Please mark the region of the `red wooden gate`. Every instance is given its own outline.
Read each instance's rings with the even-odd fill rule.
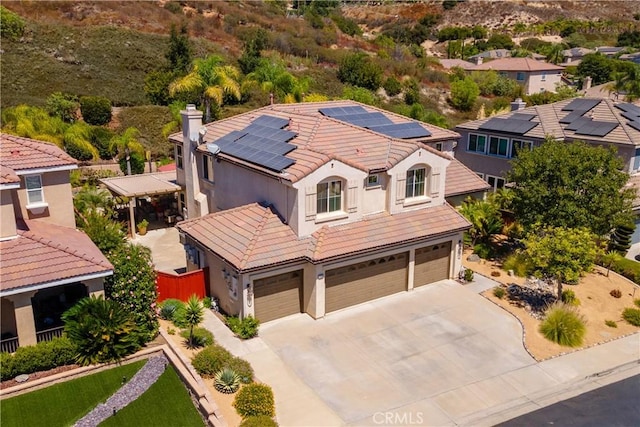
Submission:
[[[201,299],[206,296],[206,278],[208,269],[206,268],[177,275],[164,272],[157,271],[157,278],[156,282],[159,302],[172,298],[181,300],[186,302],[191,295],[195,294]]]

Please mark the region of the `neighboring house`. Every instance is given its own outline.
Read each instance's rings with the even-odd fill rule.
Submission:
[[[470,70],[474,67],[474,63],[460,59],[439,59],[440,63],[445,69],[450,70],[455,67],[459,67],[466,71]]]
[[[576,48],[567,49],[562,51],[562,55],[563,59],[562,63],[560,65],[564,66],[568,66],[570,65],[575,66],[579,64],[582,60],[585,55],[592,53],[594,53],[594,50],[586,48],[580,47],[574,47]]]
[[[2,351],[14,351],[19,346],[31,345],[61,335],[63,326],[59,316],[83,296],[103,294],[103,279],[113,273],[113,267],[88,237],[82,232],[76,229],[69,172],[77,167],[76,161],[54,145],[26,138],[0,134],[0,193],[1,197],[0,264],[1,339]]]
[[[511,51],[507,49],[493,49],[495,50],[490,50],[473,55],[468,57],[468,60],[475,64],[481,64],[486,61],[491,60],[506,58],[511,58]]]
[[[493,70],[504,76],[517,81],[524,89],[527,95],[546,91],[551,92],[555,92],[557,87],[562,81],[562,73],[563,67],[530,58],[504,58],[494,60],[486,63],[482,63],[471,68],[471,71],[484,71]]]
[[[461,134],[461,141],[456,148],[455,157],[486,180],[495,188],[501,188],[505,183],[505,175],[510,169],[510,162],[520,150],[529,150],[543,143],[547,135],[566,142],[581,141],[598,146],[614,146],[624,162],[624,170],[633,177],[640,173],[640,105],[599,98],[574,98],[554,103],[525,108],[498,116],[469,122],[458,125],[455,130]],[[638,180],[634,178],[630,182],[638,184]],[[636,238],[640,240],[640,234],[636,233]],[[640,228],[640,220],[636,224]]]
[[[595,48],[595,52],[598,52],[604,55],[609,57],[613,57],[615,56],[626,49],[625,47],[600,46]]]
[[[177,182],[184,188],[187,219],[177,224],[187,255],[187,270],[208,267],[209,291],[226,313],[243,316],[254,315],[263,322],[304,311],[315,319],[342,308],[457,276],[461,268],[462,234],[470,225],[448,202],[458,204],[468,196],[483,197],[488,185],[450,156],[459,134],[352,101],[331,102],[272,105],[202,126],[202,113],[190,106],[182,112],[183,134],[169,137],[176,144]]]
[[[637,64],[640,64],[640,52],[636,52],[634,53],[630,53],[621,55],[618,59],[633,62]]]

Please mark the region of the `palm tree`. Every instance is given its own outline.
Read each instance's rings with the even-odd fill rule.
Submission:
[[[228,65],[224,65],[223,58],[217,55],[211,55],[203,59],[196,59],[193,63],[191,71],[185,76],[179,78],[170,84],[169,91],[172,97],[179,93],[198,93],[205,110],[205,120],[208,124],[211,120],[212,101],[217,108],[223,105],[225,97],[231,97],[237,100],[241,100],[241,92],[239,83],[240,73],[236,67]]]
[[[476,242],[488,243],[493,235],[500,233],[502,229],[503,223],[500,213],[495,205],[488,201],[469,198],[460,206],[460,213],[471,223],[472,227],[468,232],[472,240],[472,246],[475,246]]]
[[[63,314],[62,319],[65,323],[64,330],[71,341],[77,345],[78,351],[76,358],[77,362],[82,365],[117,362],[126,356],[136,351],[139,347],[139,338],[135,331],[137,327],[130,313],[115,301],[105,300],[101,297],[83,298]]]
[[[562,62],[563,57],[562,53],[565,47],[560,43],[553,43],[548,47],[547,51],[546,60],[554,64],[558,64],[558,63]]]
[[[285,102],[302,102],[304,94],[308,91],[310,80],[305,77],[299,79],[289,73],[281,62],[267,58],[262,58],[255,70],[247,76],[249,81],[258,83],[263,91],[268,93],[272,93],[277,97]]]
[[[184,317],[186,322],[189,326],[190,330],[188,346],[190,348],[194,348],[193,337],[193,331],[194,327],[198,325],[203,319],[204,315],[204,308],[197,296],[194,294],[189,298],[185,307],[185,315]]]

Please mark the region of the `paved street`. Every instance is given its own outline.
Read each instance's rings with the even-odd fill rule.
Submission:
[[[630,427],[640,425],[640,375],[637,375],[594,390],[513,419],[498,425],[502,427],[519,427],[548,425],[561,426],[600,427],[604,426],[611,427]]]

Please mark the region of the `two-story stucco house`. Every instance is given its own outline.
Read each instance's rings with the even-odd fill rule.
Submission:
[[[39,141],[4,134],[0,134],[0,193],[1,197],[0,258],[0,286],[2,351],[14,351],[19,346],[30,345],[62,334],[61,314],[83,296],[103,294],[103,279],[113,273],[113,267],[88,237],[82,232],[76,229],[69,172],[77,167],[76,161],[54,145]]]
[[[529,58],[503,58],[487,62],[483,62],[468,69],[471,71],[484,71],[493,70],[506,77],[514,80],[523,87],[526,95],[548,91],[549,92],[555,92],[558,85],[562,83],[562,73],[563,67],[542,61]]]
[[[332,102],[272,105],[201,127],[202,113],[190,106],[183,113],[183,134],[170,137],[176,145],[177,181],[184,189],[187,220],[177,224],[187,254],[189,270],[208,267],[210,293],[219,299],[221,308],[229,314],[252,315],[265,322],[302,311],[315,318],[346,307],[457,276],[461,268],[462,234],[470,225],[451,205],[470,195],[482,198],[488,185],[450,156],[459,134],[351,101]]]

